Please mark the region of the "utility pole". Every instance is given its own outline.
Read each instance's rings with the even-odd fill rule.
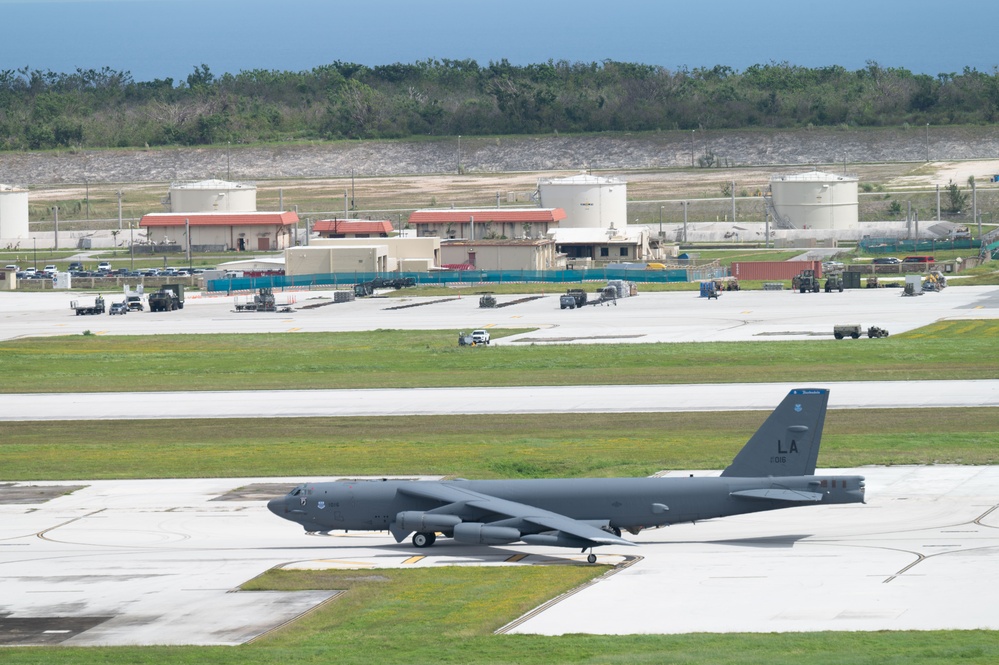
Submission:
[[[122,191],[118,189],[117,193],[118,213],[119,230],[123,229],[122,220]]]
[[[688,209],[689,201],[682,201],[683,211],[683,242],[686,243],[687,241],[687,235]]]
[[[736,206],[735,185],[735,181],[731,181],[731,194],[732,216],[732,222],[735,223],[736,221]]]
[[[53,206],[54,218],[54,249],[58,250],[59,246],[58,237],[58,206]]]

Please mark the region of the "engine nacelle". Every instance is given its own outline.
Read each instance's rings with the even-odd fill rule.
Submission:
[[[429,513],[418,511],[405,511],[397,514],[396,519],[397,525],[402,529],[408,531],[424,532],[433,531],[446,531],[461,523],[461,518],[454,515],[438,514]]]
[[[554,534],[535,534],[523,535],[522,540],[526,543],[532,545],[563,547],[584,549],[593,546],[592,542],[561,533]]]
[[[472,522],[453,525],[453,537],[455,541],[467,544],[475,544],[494,545],[512,543],[521,539],[521,534],[519,530],[509,527],[491,526],[480,523]]]

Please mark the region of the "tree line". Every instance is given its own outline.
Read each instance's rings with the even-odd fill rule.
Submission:
[[[784,63],[754,65],[741,72],[726,66],[671,70],[660,66],[610,61],[584,63],[562,61],[516,66],[504,60],[483,66],[472,60],[433,59],[410,64],[400,63],[372,67],[339,61],[304,72],[253,70],[217,76],[203,63],[183,80],[134,81],[128,71],[81,69],[69,74],[23,68],[0,70],[0,150],[32,150],[65,147],[103,148],[331,139],[381,139],[423,136],[494,135],[702,129],[787,128],[832,126],[945,125],[993,123],[999,118],[999,72],[986,73],[973,69],[933,76],[872,63],[854,72],[838,66],[807,68]]]

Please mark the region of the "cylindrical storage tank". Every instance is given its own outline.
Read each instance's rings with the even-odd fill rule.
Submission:
[[[236,183],[219,180],[206,180],[198,182],[171,184],[169,195],[170,211],[177,213],[220,212],[257,212],[256,186],[251,183]]]
[[[0,239],[20,239],[29,237],[28,191],[13,186],[0,184]]]
[[[540,203],[543,208],[562,208],[568,216],[558,224],[560,228],[608,228],[612,227],[623,228],[627,223],[627,191],[626,182],[616,179],[582,174],[566,178],[545,180],[539,180]]]
[[[774,206],[778,213],[798,229],[855,229],[859,227],[858,178],[826,173],[817,171],[798,175],[776,175],[771,177],[770,184]]]

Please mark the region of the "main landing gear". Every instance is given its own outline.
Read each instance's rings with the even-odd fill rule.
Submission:
[[[413,545],[417,548],[426,548],[432,546],[436,540],[436,532],[418,532],[413,535],[412,540]]]

